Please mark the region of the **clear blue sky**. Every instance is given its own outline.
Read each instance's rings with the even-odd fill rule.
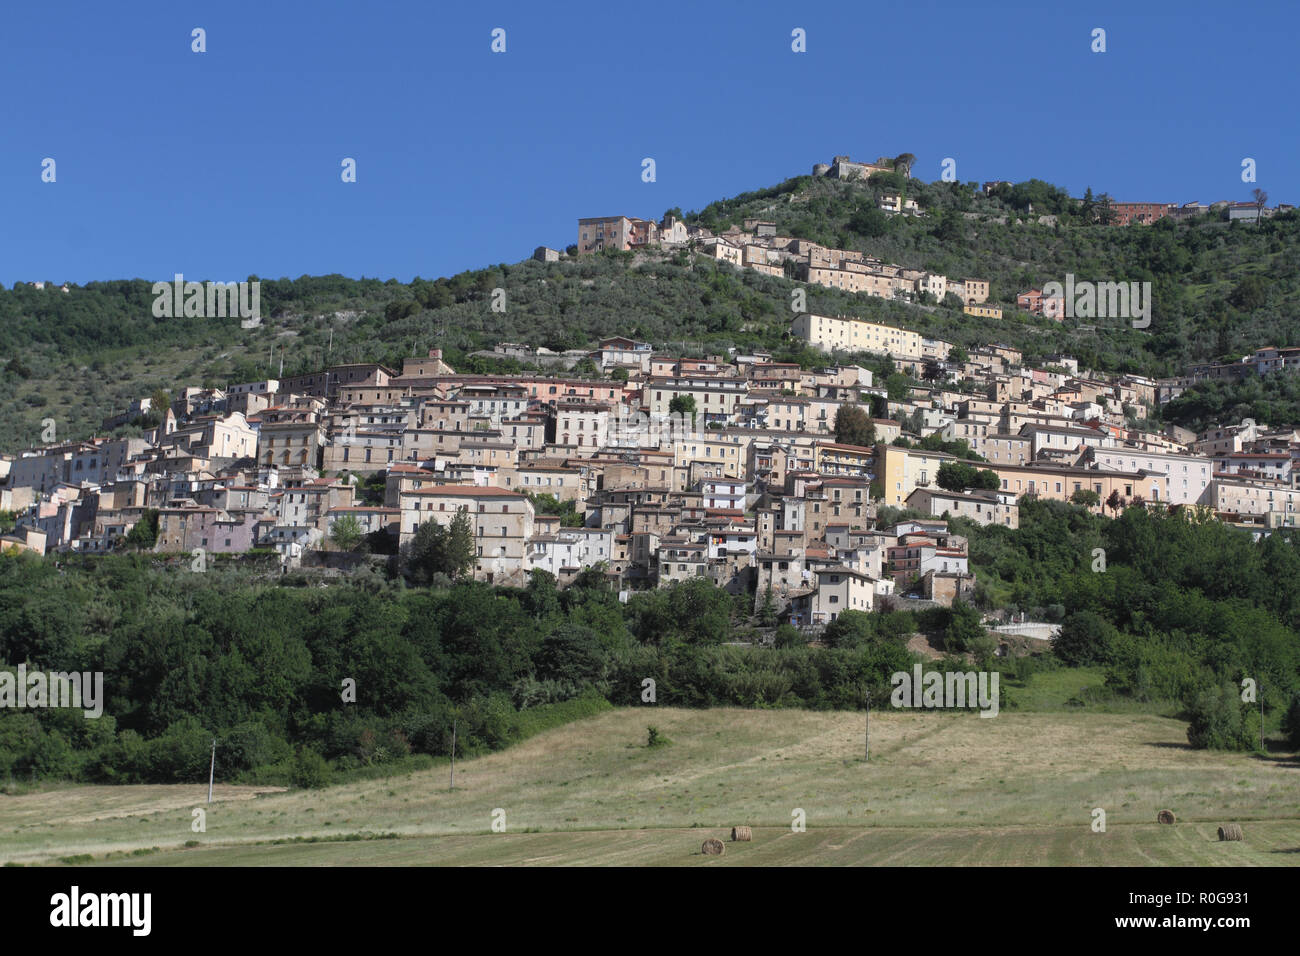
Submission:
[[[563,247],[575,241],[577,217],[620,214],[649,217],[777,183],[841,152],[866,160],[908,151],[918,156],[916,176],[938,180],[942,158],[955,158],[960,181],[1045,178],[1079,195],[1088,187],[1126,201],[1247,200],[1240,162],[1252,156],[1271,202],[1300,202],[1300,126],[1296,120],[1298,8],[1292,1],[1129,0],[1123,3],[914,2],[879,5],[750,2],[449,3],[444,0],[145,2],[56,2],[6,4],[0,44],[0,280],[88,281],[121,278],[221,280],[331,273],[408,280],[526,258],[538,244]],[[357,159],[357,183],[340,182],[342,158]],[[190,52],[193,27],[207,29],[207,53]],[[791,52],[791,30],[807,30],[807,53]],[[656,159],[657,182],[641,182],[642,158]],[[504,55],[489,50],[494,27],[507,30]],[[1089,50],[1094,27],[1106,29],[1106,53]],[[39,179],[45,156],[57,162],[57,183]]]

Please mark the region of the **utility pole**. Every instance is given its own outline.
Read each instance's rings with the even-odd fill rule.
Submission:
[[[451,751],[451,770],[450,789],[454,791],[454,772],[455,762],[456,740],[457,723],[454,717],[453,724],[453,737]]]
[[[1264,738],[1264,719],[1263,696],[1262,680],[1259,682],[1258,693],[1261,723],[1260,728],[1260,748],[1262,752],[1265,749]]]
[[[870,694],[869,689],[865,692],[866,705],[865,724],[864,747],[864,761],[869,763],[869,725],[870,703]]]
[[[213,784],[215,761],[215,750],[216,742],[213,738],[212,745],[212,749],[210,765],[210,771],[208,797],[207,802],[211,805],[213,790]]]

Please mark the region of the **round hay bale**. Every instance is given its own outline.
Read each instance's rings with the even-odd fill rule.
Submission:
[[[714,838],[709,838],[702,843],[701,853],[704,855],[722,855],[725,851],[725,846],[721,840]]]
[[[1176,820],[1174,813],[1168,809],[1159,811],[1157,818],[1157,822],[1160,824],[1174,824]]]
[[[1234,823],[1230,823],[1218,827],[1217,833],[1219,841],[1242,841],[1244,838],[1240,825]]]
[[[752,829],[748,826],[738,826],[732,828],[731,835],[732,842],[752,842]]]

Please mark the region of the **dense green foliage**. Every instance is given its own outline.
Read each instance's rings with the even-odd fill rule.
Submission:
[[[1245,419],[1252,419],[1261,425],[1284,426],[1300,423],[1300,378],[1293,374],[1280,373],[1263,377],[1255,376],[1233,381],[1220,380],[1197,383],[1161,408],[1160,419],[1200,432],[1216,425],[1238,424]]]
[[[836,441],[843,444],[865,447],[875,445],[875,428],[865,409],[857,405],[842,405],[835,414],[834,427]]]
[[[211,739],[216,738],[218,777],[323,786],[336,772],[362,772],[418,755],[448,755],[454,720],[460,754],[500,748],[555,719],[590,713],[590,704],[562,709],[577,700],[640,706],[644,679],[656,681],[656,702],[666,705],[858,707],[865,687],[884,695],[890,673],[911,663],[897,636],[872,638],[852,648],[814,649],[798,644],[777,650],[722,646],[736,628],[736,599],[701,579],[636,596],[625,606],[592,574],[561,593],[550,575],[538,572],[527,588],[514,590],[467,583],[430,591],[386,582],[368,571],[331,588],[298,587],[294,577],[262,579],[231,566],[199,574],[159,569],[152,558],[129,556],[43,560],[27,556],[0,556],[0,663],[54,671],[102,671],[107,701],[102,718],[86,719],[80,711],[41,709],[0,711],[0,778],[66,778],[101,781],[196,781],[206,776]],[[348,679],[355,682],[355,701],[348,700]]]
[[[404,547],[402,555],[405,571],[412,581],[418,584],[430,584],[438,575],[450,581],[461,578],[471,571],[476,561],[476,547],[467,507],[461,507],[447,526],[433,520],[426,521],[419,526],[409,544]]]
[[[968,489],[985,490],[994,490],[1001,487],[1000,480],[995,472],[988,469],[977,469],[963,461],[942,463],[936,475],[936,483],[942,488],[949,491],[962,492]]]
[[[1190,709],[1207,693],[1227,682],[1241,689],[1246,678],[1256,681],[1264,706],[1266,727],[1276,728],[1300,685],[1300,549],[1285,532],[1278,531],[1256,543],[1249,534],[1187,509],[1168,514],[1131,506],[1114,521],[1062,502],[1021,499],[1019,530],[955,519],[953,525],[970,539],[971,566],[978,578],[977,600],[1039,614],[1052,605],[1062,605],[1067,615],[1054,651],[1068,664],[1100,664],[1106,668],[1106,685],[1114,694],[1137,700],[1172,702]],[[1105,571],[1092,571],[1098,548],[1105,554]],[[1222,735],[1197,734],[1199,741],[1223,741]]]

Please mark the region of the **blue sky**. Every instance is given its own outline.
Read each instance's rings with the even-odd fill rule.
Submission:
[[[1300,133],[1295,104],[1300,5],[1284,2],[989,3],[805,4],[713,0],[643,3],[283,2],[54,2],[7,5],[0,50],[0,282],[191,278],[221,280],[331,273],[408,280],[526,258],[538,244],[563,247],[575,241],[577,217],[620,214],[652,217],[777,183],[841,152],[866,160],[908,151],[918,156],[916,176],[938,180],[942,159],[953,157],[960,181],[1044,178],[1080,195],[1087,186],[1127,201],[1245,200],[1257,184],[1276,202],[1300,203]],[[1258,184],[1242,183],[1242,158],[1258,161]],[[190,52],[192,28],[207,30],[207,53]],[[357,183],[340,181],[342,158],[357,160]],[[506,29],[506,53],[491,53],[491,30]],[[791,52],[791,30],[806,30],[807,53]],[[1106,29],[1106,53],[1091,53],[1091,32]],[[640,179],[645,156],[656,159],[656,183]],[[45,157],[56,160],[56,183],[40,181]]]

